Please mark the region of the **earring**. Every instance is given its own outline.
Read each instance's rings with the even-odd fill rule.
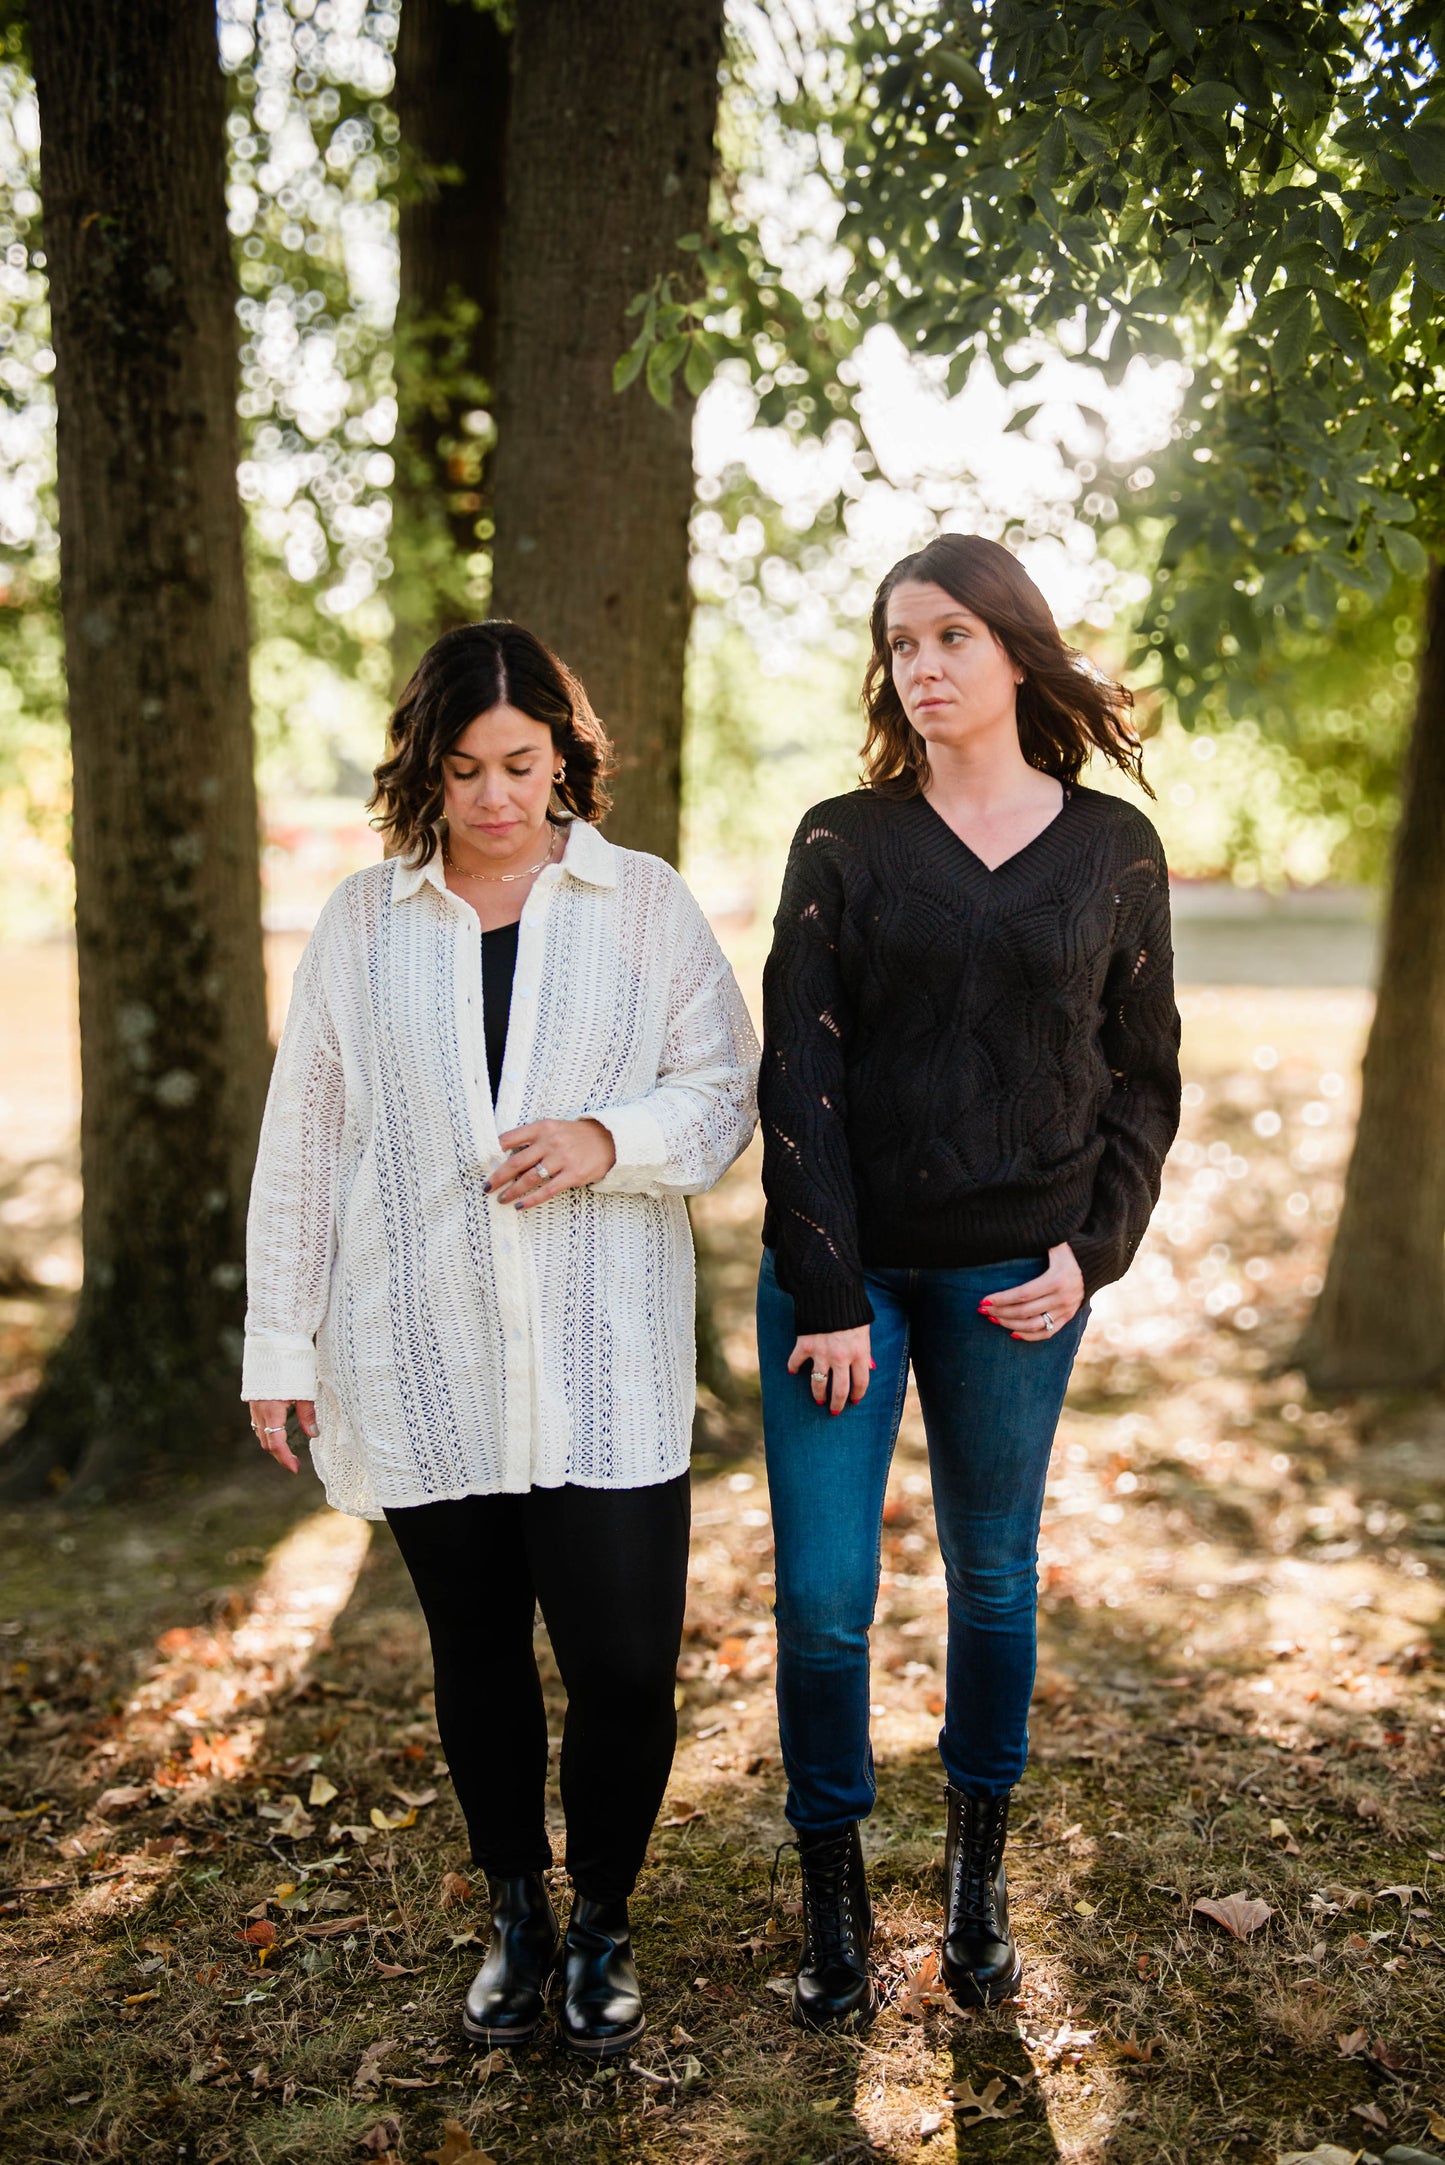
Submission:
[[[560,784],[565,778],[565,767],[555,772],[552,778],[554,785]]]

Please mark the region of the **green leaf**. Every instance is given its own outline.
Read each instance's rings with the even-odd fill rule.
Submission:
[[[1352,358],[1363,358],[1368,349],[1359,321],[1353,309],[1334,294],[1316,289],[1315,299],[1325,331]]]
[[[614,392],[620,392],[634,381],[642,369],[647,350],[642,343],[633,345],[613,363],[612,380]]]
[[[1445,253],[1428,229],[1418,229],[1413,237],[1415,266],[1422,280],[1436,292],[1445,292]]]
[[[1099,128],[1087,120],[1076,107],[1067,106],[1062,109],[1062,119],[1077,150],[1085,157],[1095,162],[1112,158],[1112,152],[1107,139]]]
[[[1406,147],[1411,167],[1420,184],[1434,195],[1445,194],[1445,124],[1420,119],[1409,129],[1406,139]]]
[[[1425,549],[1415,535],[1400,527],[1387,526],[1381,531],[1384,547],[1396,571],[1404,577],[1419,578],[1424,576],[1428,568],[1428,558]]]
[[[1067,137],[1062,119],[1056,116],[1045,133],[1037,154],[1036,169],[1039,179],[1047,187],[1051,188],[1062,169],[1067,152]]]
[[[1197,40],[1197,33],[1188,11],[1171,0],[1154,0],[1154,13],[1167,34],[1182,53],[1189,54],[1194,51]]]
[[[649,392],[659,405],[670,406],[672,398],[672,377],[685,357],[688,340],[682,337],[671,337],[653,345],[646,358],[646,379]]]
[[[690,337],[683,370],[685,386],[690,395],[697,397],[706,389],[713,377],[713,361],[705,338],[700,334]]]
[[[1309,292],[1300,292],[1289,297],[1286,305],[1275,318],[1270,339],[1271,358],[1276,374],[1286,379],[1296,373],[1304,358],[1309,339],[1312,318]]]
[[[1232,86],[1218,80],[1193,84],[1171,102],[1171,110],[1187,114],[1222,119],[1228,116],[1238,101],[1238,95]]]

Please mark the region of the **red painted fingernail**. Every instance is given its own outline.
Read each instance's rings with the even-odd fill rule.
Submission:
[[[1021,1334],[1017,1332],[1010,1333],[1011,1339],[1017,1340],[1021,1338]]]
[[[876,1370],[877,1365],[876,1360],[870,1359],[869,1366],[871,1370]]]

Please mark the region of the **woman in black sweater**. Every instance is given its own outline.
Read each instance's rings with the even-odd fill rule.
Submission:
[[[1166,865],[1154,828],[1131,804],[1078,785],[1093,751],[1143,782],[1127,694],[1064,645],[1041,593],[1006,548],[981,538],[945,534],[892,569],[874,601],[863,789],[810,810],[794,839],[764,983],[765,1047],[760,1087],[767,1208],[758,1313],[768,1467],[776,1541],[779,1718],[806,1900],[794,2014],[814,2026],[866,2019],[874,2007],[866,1960],[872,1924],[858,1826],[873,1804],[868,1665],[885,1488],[911,1363],[926,1425],[949,1617],[946,1711],[939,1746],[948,1783],[942,1972],[960,2001],[985,2004],[1015,1991],[1022,1969],[1009,1927],[1003,1858],[1010,1794],[1024,1770],[1035,1655],[1036,1542],[1051,1443],[1092,1293],[1127,1270],[1156,1202],[1162,1164],[1178,1122],[1179,1084]]]

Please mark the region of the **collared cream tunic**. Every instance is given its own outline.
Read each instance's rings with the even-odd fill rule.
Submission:
[[[664,1481],[687,1466],[694,1406],[694,1271],[685,1195],[711,1187],[746,1145],[754,1127],[757,1043],[736,982],[696,901],[672,868],[573,822],[562,858],[539,874],[521,916],[505,1060],[494,1110],[486,1066],[480,926],[473,910],[446,888],[439,857],[422,869],[393,860],[352,875],[328,900],[300,962],[267,1103],[250,1203],[244,1397],[316,1400],[319,1434],[311,1452],[333,1506],[362,1516],[457,1496],[563,1485],[621,1489]],[[617,1161],[603,1180],[521,1213],[483,1192],[503,1156],[498,1134],[536,1119],[589,1117],[610,1129]]]

